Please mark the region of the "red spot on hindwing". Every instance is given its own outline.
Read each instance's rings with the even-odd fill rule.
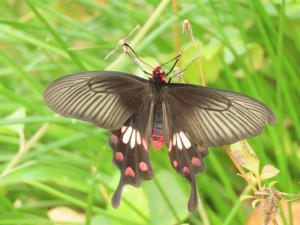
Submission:
[[[116,160],[119,161],[123,161],[124,160],[124,156],[122,152],[116,152],[115,155]]]
[[[192,165],[195,166],[201,166],[201,162],[200,159],[199,159],[195,157],[194,156],[191,160]]]
[[[173,160],[173,162],[172,162],[174,167],[177,168],[178,166],[178,161],[177,160]]]
[[[126,168],[124,174],[125,172],[125,176],[135,177],[135,173],[133,169],[130,167],[128,167]]]
[[[142,140],[142,144],[145,151],[148,151],[148,146],[147,141],[143,138]]]
[[[112,143],[115,145],[118,143],[118,137],[114,134],[112,134],[110,138]]]
[[[148,167],[146,163],[144,162],[140,162],[139,165],[140,170],[144,172],[148,170]]]
[[[182,173],[189,174],[190,173],[190,169],[186,166],[184,166],[182,170],[184,172]]]

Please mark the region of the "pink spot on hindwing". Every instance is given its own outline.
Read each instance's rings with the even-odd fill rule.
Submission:
[[[112,134],[110,138],[112,143],[116,145],[118,142],[118,137],[114,134]]]
[[[145,151],[148,151],[148,145],[145,139],[143,137],[142,142],[143,146]]]
[[[177,160],[173,160],[173,162],[172,162],[174,167],[177,168],[178,166],[178,161]]]
[[[195,166],[201,166],[201,162],[200,159],[199,159],[195,157],[194,156],[191,160],[192,165]]]
[[[131,167],[127,167],[125,170],[125,176],[135,177],[135,173]]]
[[[119,161],[123,161],[124,160],[124,156],[122,152],[116,152],[115,155],[116,160]]]
[[[144,172],[148,170],[148,167],[146,163],[144,162],[140,162],[139,165],[140,170]]]
[[[184,172],[182,173],[189,174],[190,173],[190,169],[186,166],[184,166],[182,170]]]
[[[172,149],[172,140],[170,140],[169,143],[169,148],[168,149],[170,153]]]

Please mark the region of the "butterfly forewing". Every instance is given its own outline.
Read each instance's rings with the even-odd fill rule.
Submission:
[[[48,86],[44,93],[45,100],[47,104],[51,109],[59,114],[91,122],[101,127],[111,130],[115,130],[121,127],[125,122],[136,110],[142,103],[142,99],[141,96],[145,95],[147,81],[143,79],[124,73],[108,71],[92,71],[90,72],[84,72],[70,75],[57,79]]]
[[[242,139],[260,134],[267,123],[272,124],[276,121],[271,110],[262,103],[250,97],[240,94],[232,92],[185,84],[171,84],[163,88],[163,99],[166,111],[174,113],[174,119],[181,122],[182,129],[187,131],[194,142],[202,146],[218,146],[226,144],[230,144]]]

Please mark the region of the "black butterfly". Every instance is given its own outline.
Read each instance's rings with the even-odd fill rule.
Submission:
[[[108,129],[111,133],[109,142],[114,154],[113,161],[121,171],[121,176],[119,184],[112,198],[113,207],[119,207],[122,189],[125,184],[139,186],[142,180],[150,180],[153,175],[152,168],[149,158],[149,145],[152,138],[152,145],[159,150],[165,143],[168,147],[168,153],[173,168],[191,183],[191,192],[188,204],[189,211],[195,211],[198,203],[195,181],[195,175],[204,169],[203,158],[207,155],[209,146],[220,146],[226,144],[230,144],[242,139],[260,134],[267,123],[272,124],[276,121],[271,110],[262,103],[248,96],[232,92],[187,84],[171,83],[167,78],[170,72],[165,73],[159,65],[153,71],[148,80],[126,73],[110,71],[89,71],[65,76],[56,80],[49,85],[44,94],[47,105],[54,111],[62,115],[91,122],[100,127]]]

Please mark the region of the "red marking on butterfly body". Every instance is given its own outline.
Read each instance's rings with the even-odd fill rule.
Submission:
[[[162,132],[162,128],[156,128],[154,127],[152,131],[152,143],[153,147],[157,150],[161,149],[162,145],[163,147],[164,141],[164,137]]]
[[[154,70],[151,77],[152,79],[159,78],[160,78],[161,82],[166,84],[167,83],[166,79],[166,75],[165,73],[160,66],[157,66]]]

